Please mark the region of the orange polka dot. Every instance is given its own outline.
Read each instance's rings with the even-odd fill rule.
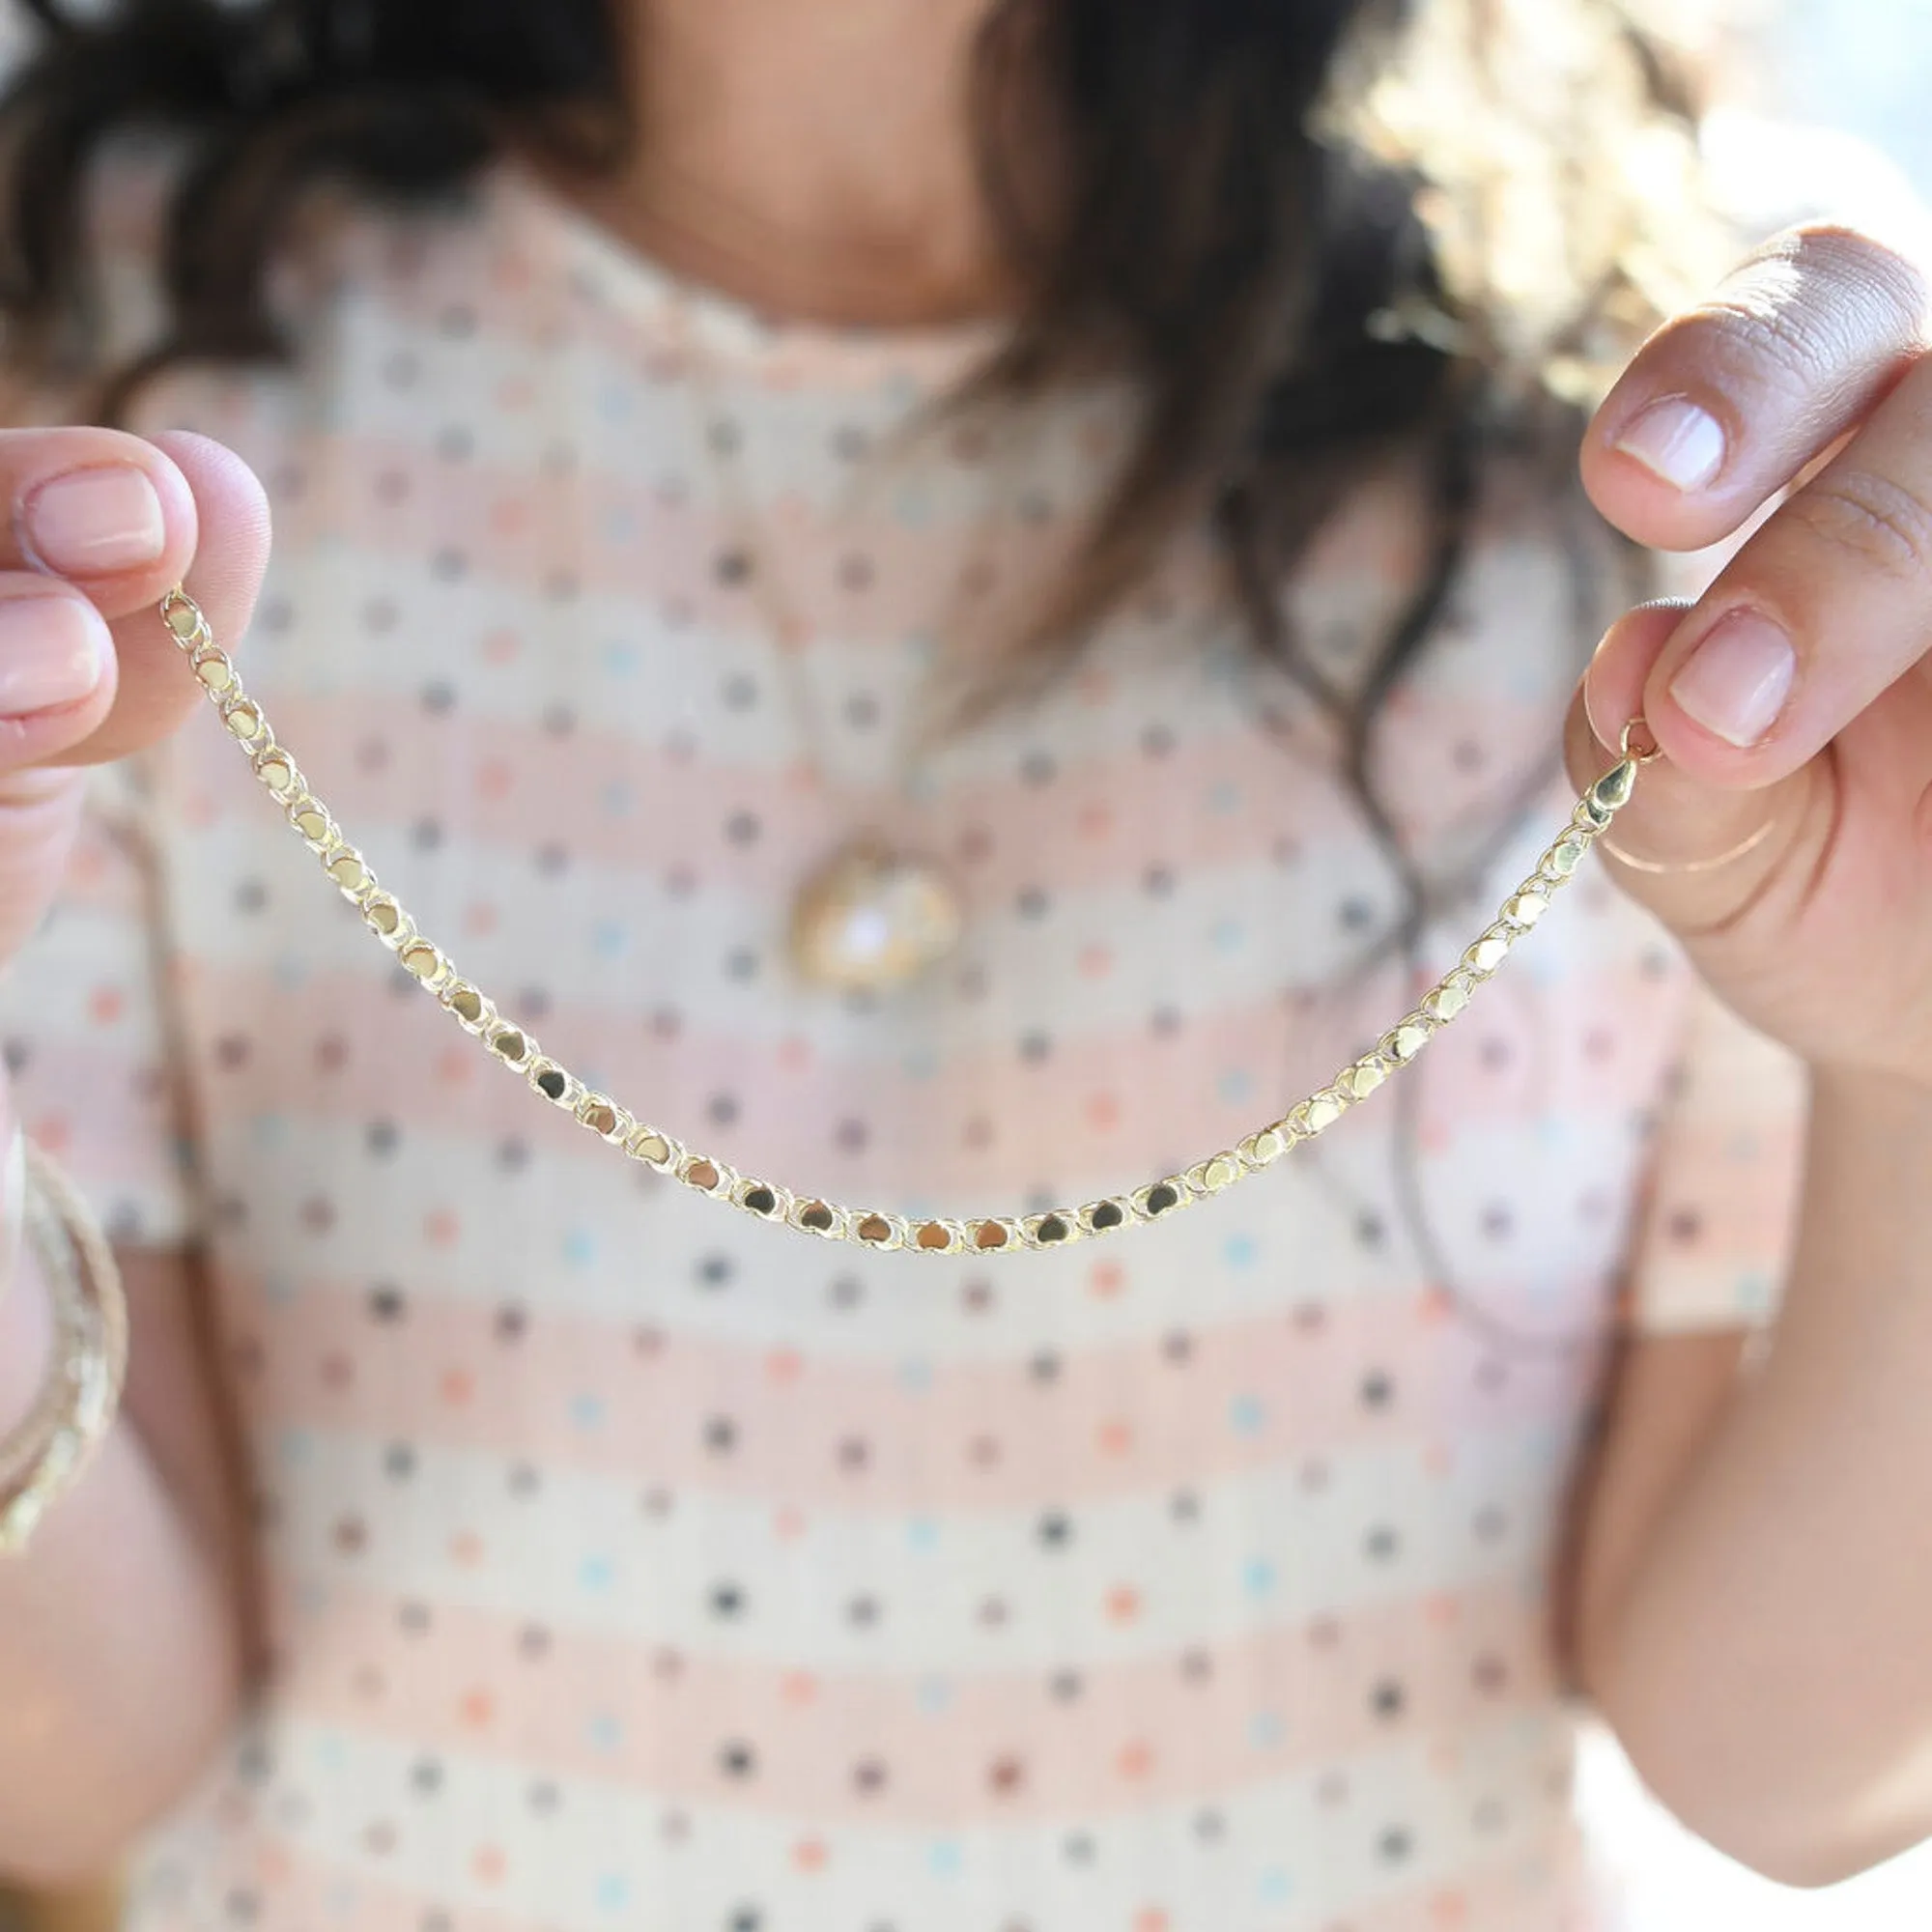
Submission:
[[[1459,1622],[1462,1612],[1462,1600],[1454,1596],[1440,1593],[1432,1595],[1425,1600],[1425,1612],[1430,1622],[1438,1626],[1447,1626]]]
[[[1134,1432],[1130,1424],[1117,1418],[1104,1423],[1097,1433],[1098,1445],[1103,1453],[1113,1456],[1129,1454],[1134,1444]]]
[[[793,1850],[793,1861],[801,1871],[815,1872],[823,1867],[827,1860],[827,1848],[821,1840],[812,1839],[800,1842]]]
[[[810,1043],[802,1037],[788,1035],[779,1045],[776,1056],[779,1065],[788,1071],[799,1071],[810,1065],[813,1057]]]
[[[1134,1922],[1134,1932],[1169,1932],[1170,1922],[1168,1915],[1158,1908],[1150,1908],[1138,1913]]]
[[[58,1156],[69,1149],[71,1139],[71,1123],[66,1117],[58,1115],[46,1115],[32,1122],[31,1127],[34,1138],[48,1151]]]
[[[782,1540],[795,1540],[805,1532],[807,1520],[803,1512],[795,1507],[787,1505],[778,1510],[774,1517],[774,1529]]]
[[[1085,1111],[1088,1124],[1097,1131],[1110,1130],[1119,1124],[1122,1110],[1118,1098],[1110,1094],[1092,1096],[1088,1102]]]
[[[1117,1623],[1127,1623],[1135,1620],[1140,1613],[1141,1600],[1138,1591],[1130,1586],[1122,1585],[1110,1590],[1106,1600],[1106,1612],[1110,1620]]]
[[[794,1671],[786,1674],[781,1683],[781,1695],[786,1703],[794,1705],[806,1705],[814,1701],[818,1691],[818,1681],[810,1673]]]
[[[1089,1280],[1090,1292],[1098,1298],[1109,1299],[1116,1297],[1125,1284],[1126,1272],[1119,1262],[1107,1261],[1094,1264],[1090,1270]]]
[[[449,1208],[433,1209],[425,1218],[424,1229],[426,1239],[434,1246],[444,1247],[453,1245],[459,1237],[461,1224],[458,1216]]]
[[[1102,801],[1094,801],[1085,806],[1078,815],[1078,827],[1083,836],[1090,838],[1103,838],[1113,831],[1116,820],[1113,807]]]
[[[506,1861],[502,1851],[497,1847],[492,1846],[479,1849],[471,1860],[472,1872],[479,1882],[493,1886],[501,1883],[506,1871]]]
[[[474,1394],[474,1380],[470,1373],[462,1369],[452,1369],[445,1372],[440,1381],[440,1388],[443,1402],[458,1406],[467,1406]]]
[[[1078,958],[1078,969],[1082,976],[1091,980],[1104,979],[1111,971],[1114,963],[1111,949],[1095,943],[1083,949]]]
[[[1123,1747],[1118,1756],[1118,1767],[1122,1776],[1131,1779],[1138,1779],[1147,1776],[1153,1764],[1153,1753],[1151,1746],[1144,1740],[1135,1740]]]
[[[1454,1299],[1446,1289],[1438,1285],[1424,1290],[1417,1300],[1416,1311],[1418,1320],[1429,1324],[1438,1323],[1448,1319],[1454,1312]]]
[[[803,1371],[803,1359],[797,1350],[787,1349],[772,1350],[766,1360],[766,1373],[772,1381],[782,1384],[796,1382]]]
[[[493,1721],[496,1710],[494,1698],[487,1690],[477,1688],[468,1691],[461,1701],[460,1712],[462,1722],[473,1728],[483,1728]]]
[[[1425,1466],[1432,1475],[1444,1476],[1452,1472],[1456,1463],[1456,1455],[1453,1447],[1445,1443],[1435,1443],[1428,1446],[1424,1457]]]
[[[1468,1907],[1466,1896],[1459,1892],[1446,1892],[1435,1895],[1431,1904],[1431,1915],[1438,1924],[1459,1925],[1466,1921]]]
[[[497,909],[490,902],[474,901],[464,910],[464,929],[469,936],[486,936],[495,932],[498,923]]]
[[[450,1542],[450,1555],[453,1561],[466,1568],[473,1567],[481,1561],[484,1551],[483,1540],[473,1531],[466,1530],[458,1533]]]
[[[512,497],[498,501],[492,509],[489,521],[492,531],[500,536],[512,536],[521,532],[527,526],[529,520],[528,507],[523,502]]]
[[[438,1057],[436,1065],[437,1077],[442,1085],[454,1087],[467,1086],[470,1081],[474,1066],[473,1051],[452,1046],[442,1051]]]
[[[268,1845],[260,1849],[255,1858],[255,1870],[262,1883],[270,1887],[286,1884],[292,1873],[292,1861],[286,1850],[277,1845]]]
[[[97,1024],[111,1025],[121,1017],[125,1009],[125,998],[120,988],[111,986],[96,988],[89,1001],[89,1014]]]
[[[517,631],[502,626],[488,633],[482,642],[482,653],[487,663],[500,666],[513,660],[522,650],[522,640]]]
[[[490,757],[482,761],[477,768],[476,782],[479,795],[486,800],[499,800],[507,796],[514,784],[514,774],[507,760],[500,757]]]

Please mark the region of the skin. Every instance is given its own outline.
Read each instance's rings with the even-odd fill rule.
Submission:
[[[1647,545],[1691,551],[1736,536],[1804,476],[1695,607],[1644,609],[1612,628],[1577,696],[1567,745],[1578,785],[1602,772],[1625,721],[1640,711],[1664,753],[1617,828],[1625,849],[1662,863],[1714,857],[1774,818],[1776,833],[1717,870],[1628,873],[1624,883],[1677,931],[1719,995],[1811,1064],[1815,1105],[1799,1250],[1779,1328],[1760,1368],[1741,1378],[1739,1335],[1637,1342],[1621,1371],[1603,1456],[1581,1496],[1567,1595],[1572,1666],[1655,1787],[1691,1825],[1770,1876],[1808,1885],[1848,1875],[1932,1832],[1932,362],[1923,358],[1924,286],[1905,254],[1837,230],[1784,236],[1704,306],[1673,322],[1640,353],[1588,431],[1582,475],[1604,515]],[[867,0],[833,30],[789,0],[661,0],[639,34],[640,83],[668,89],[661,132],[622,186],[592,203],[621,235],[774,311],[893,324],[997,307],[1002,288],[971,183],[960,106],[968,0]],[[179,1796],[234,1719],[249,1668],[233,1465],[198,1339],[198,1275],[189,1256],[129,1255],[137,1369],[122,1424],[26,1561],[0,1572],[0,1870],[46,1882],[92,1871]],[[268,549],[262,491],[232,455],[192,437],[149,443],[83,430],[0,432],[0,488],[18,510],[41,480],[79,465],[126,461],[150,475],[162,509],[162,554],[103,580],[57,578],[0,542],[0,604],[30,597],[110,633],[118,668],[96,696],[39,720],[0,722],[0,958],[15,947],[55,893],[78,804],[67,763],[121,755],[172,730],[194,702],[147,608],[183,574],[224,637],[243,629]],[[1686,710],[1672,684],[1714,617],[1744,606],[1778,616],[1798,657],[1789,706],[1760,744],[1733,745]],[[1690,397],[1725,430],[1723,465],[1694,488],[1677,488],[1620,444],[1647,405]],[[31,1277],[0,1308],[0,1428],[26,1408],[45,1320]],[[854,48],[891,47],[894,88],[854,90]],[[666,61],[648,80],[647,39]]]

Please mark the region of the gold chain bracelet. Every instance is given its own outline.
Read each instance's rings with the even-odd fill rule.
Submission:
[[[1333,1082],[1229,1149],[1119,1196],[1020,1216],[922,1218],[840,1204],[748,1175],[639,1119],[546,1055],[527,1027],[504,1019],[479,987],[459,974],[447,952],[416,928],[398,897],[383,889],[364,855],[349,842],[270,726],[192,599],[177,587],[159,604],[160,614],[254,771],[338,889],[358,907],[367,925],[430,995],[498,1062],[518,1072],[534,1092],[630,1157],[757,1220],[778,1223],[817,1237],[880,1250],[947,1255],[1047,1250],[1162,1220],[1270,1167],[1299,1142],[1312,1140],[1416,1058],[1434,1035],[1463,1011],[1476,989],[1496,972],[1518,939],[1535,925],[1633,793],[1637,770],[1661,754],[1632,749],[1637,720],[1623,731],[1620,760],[1579,799],[1567,828],[1460,961],[1375,1047],[1343,1068]]]

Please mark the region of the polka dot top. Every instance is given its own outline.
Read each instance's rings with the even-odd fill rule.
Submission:
[[[1686,1328],[1763,1320],[1783,1267],[1801,1127],[1793,1066],[1720,1013],[1658,929],[1591,873],[1406,1079],[1261,1178],[1172,1223],[1066,1252],[918,1260],[828,1247],[732,1215],[601,1146],[450,1029],[322,879],[205,710],[158,755],[106,776],[64,901],[6,988],[6,1049],[29,1129],[68,1159],[124,1240],[205,1244],[252,1460],[272,1668],[223,1762],[137,1859],[125,1922],[143,1932],[1552,1932],[1586,1909],[1567,1791],[1571,1729],[1545,1633],[1563,1486],[1618,1321]],[[301,356],[290,371],[171,379],[147,414],[231,441],[270,485],[278,544],[242,664],[281,732],[385,878],[487,989],[598,1088],[750,1172],[909,1212],[1010,1211],[1111,1192],[1229,1143],[1331,1075],[1471,939],[1571,807],[1552,751],[1582,646],[1544,489],[1499,471],[1443,631],[1388,705],[1375,764],[1391,820],[1438,889],[1414,960],[1390,945],[1405,888],[1352,798],[1323,712],[1246,645],[1206,538],[1180,538],[1062,677],[905,763],[904,747],[957,648],[1065,559],[1131,428],[1131,399],[1099,384],[988,423],[932,411],[993,341],[985,327],[905,335],[775,325],[672,282],[518,175],[498,174],[458,213],[342,217],[300,270]],[[783,945],[793,890],[857,826],[879,815],[952,870],[968,908],[960,951],[921,983],[862,1000],[803,983]],[[1400,606],[1422,542],[1393,480],[1342,506],[1284,599],[1317,664],[1346,684]]]

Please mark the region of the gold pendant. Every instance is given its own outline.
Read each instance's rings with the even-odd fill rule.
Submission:
[[[793,904],[789,940],[793,961],[800,974],[810,982],[835,990],[883,992],[912,982],[952,952],[963,933],[964,916],[959,894],[937,864],[888,847],[869,833],[838,851],[806,880]]]

